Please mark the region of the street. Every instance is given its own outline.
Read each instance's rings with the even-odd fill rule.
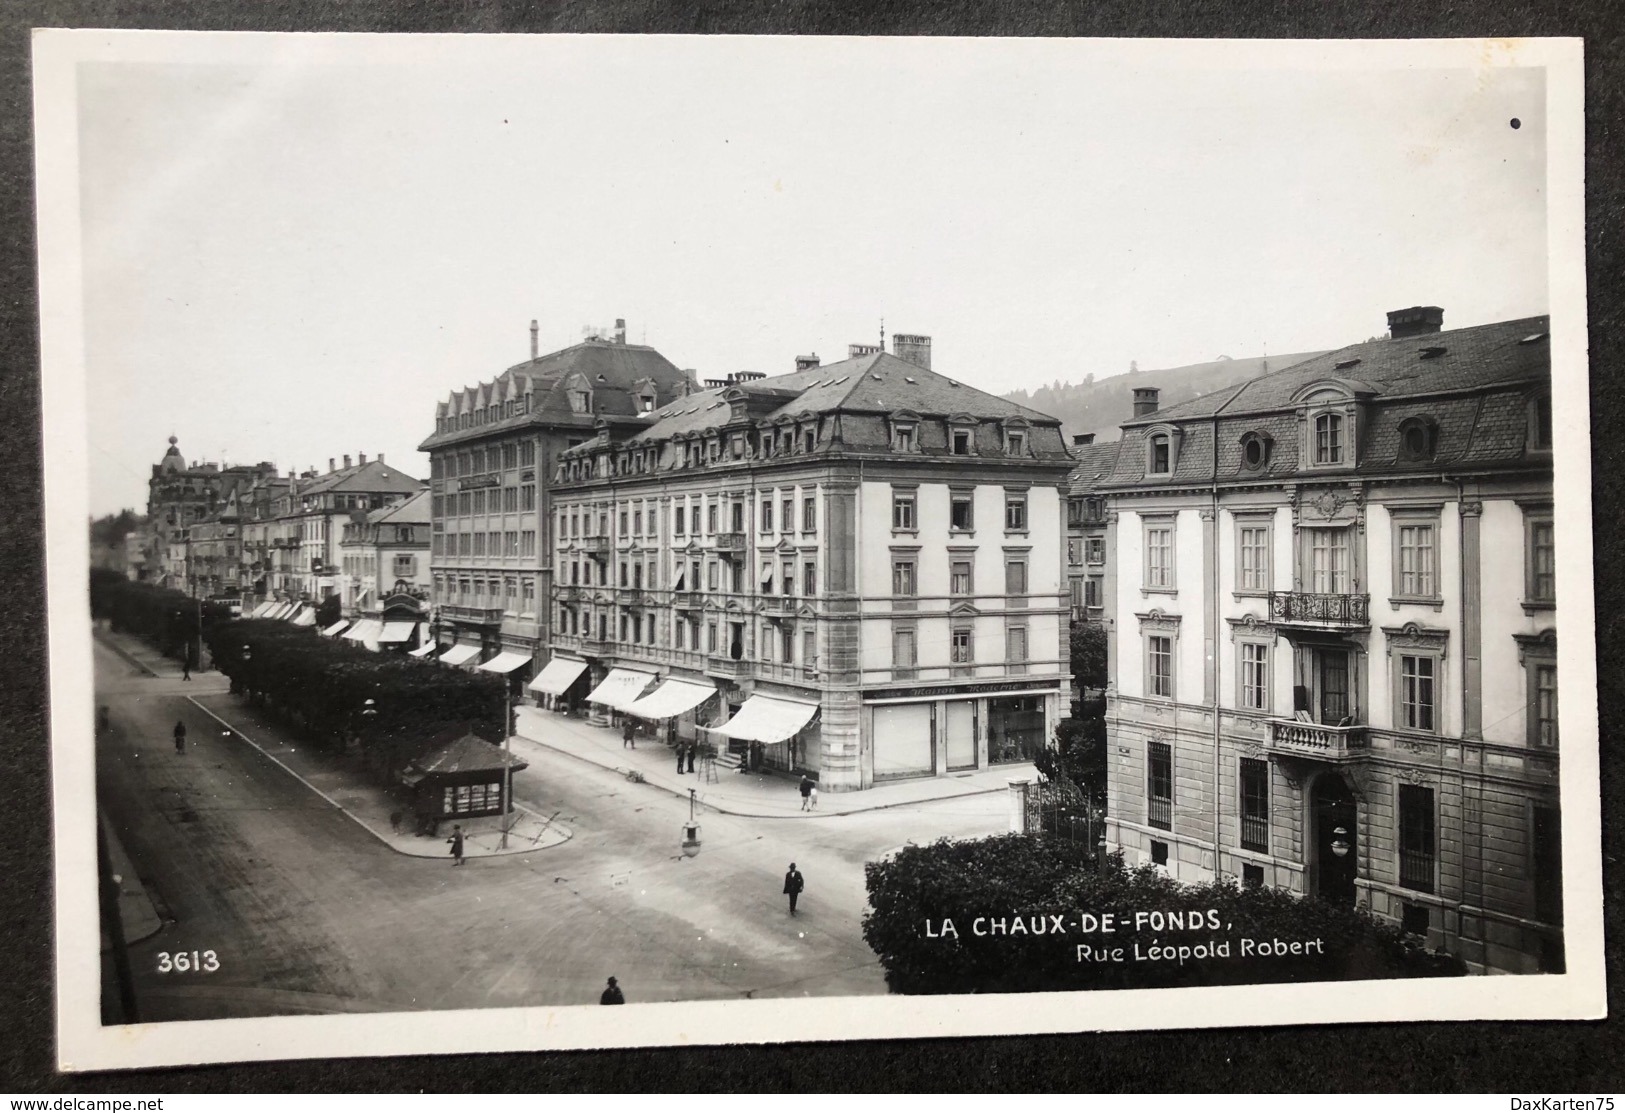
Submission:
[[[885,993],[881,971],[860,933],[865,900],[863,864],[909,841],[984,835],[1004,829],[1006,803],[998,792],[842,816],[751,819],[701,812],[702,852],[690,860],[678,850],[688,802],[563,754],[547,750],[514,780],[519,802],[570,827],[571,841],[533,853],[471,860],[467,867],[396,853],[206,714],[187,697],[219,694],[226,681],[212,672],[187,681],[147,675],[98,640],[95,651],[97,700],[110,708],[111,728],[98,742],[98,796],[167,925],[130,949],[141,1021],[305,1013],[595,1003],[608,975],[618,976],[629,1002]],[[161,954],[214,951],[219,970],[160,973]],[[807,878],[797,917],[789,917],[780,882],[791,860]],[[188,749],[177,755],[170,736],[177,718],[187,725]]]

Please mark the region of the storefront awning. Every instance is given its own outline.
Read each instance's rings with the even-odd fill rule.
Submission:
[[[284,617],[291,608],[291,605],[286,603],[278,603],[273,605],[272,609],[266,612],[262,617],[269,619],[278,619]]]
[[[376,639],[382,643],[403,643],[411,640],[416,624],[410,621],[385,621],[382,625],[382,630]]]
[[[476,658],[480,652],[480,648],[476,646],[463,644],[453,646],[437,659],[441,663],[454,666],[460,666]]]
[[[586,662],[562,657],[554,657],[528,685],[529,689],[549,695],[559,696],[570,687],[587,667]]]
[[[731,720],[720,726],[703,728],[729,737],[758,741],[770,744],[785,741],[805,728],[820,707],[816,704],[756,695],[749,698]]]
[[[717,692],[713,685],[673,679],[668,679],[652,692],[624,707],[625,712],[645,719],[662,720],[678,716],[698,706]]]
[[[654,679],[652,674],[630,669],[613,668],[588,697],[588,701],[602,704],[616,710],[622,710],[637,699]]]
[[[531,659],[530,654],[511,651],[505,651],[478,666],[479,670],[505,674],[513,671],[529,663]]]
[[[324,636],[331,637],[335,636],[344,630],[348,625],[348,620],[342,620],[320,631]]]
[[[432,654],[439,648],[434,642],[428,642],[414,650],[410,651],[409,656],[422,658]]]
[[[316,625],[316,618],[314,609],[309,607],[304,607],[295,614],[291,620],[293,625],[300,626],[312,627]]]
[[[342,635],[344,639],[363,642],[376,641],[382,629],[382,625],[378,620],[370,619],[361,619]]]
[[[273,601],[268,600],[258,605],[249,617],[252,618],[264,618],[277,604]]]

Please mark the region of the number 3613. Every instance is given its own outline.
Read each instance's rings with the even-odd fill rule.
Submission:
[[[157,969],[158,973],[187,972],[198,972],[211,973],[220,970],[220,962],[214,950],[194,951],[188,952],[159,952],[157,956]]]

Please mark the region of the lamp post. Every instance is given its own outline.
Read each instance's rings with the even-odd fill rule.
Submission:
[[[364,738],[371,734],[378,712],[376,701],[370,697],[364,701],[361,712],[362,726],[362,731],[358,739],[358,747],[362,752],[363,762],[365,759]]]
[[[681,845],[682,854],[691,858],[700,852],[699,826],[696,820],[696,804],[697,790],[690,787],[689,792],[690,814],[688,823],[684,827],[684,835]]]
[[[245,688],[252,699],[253,687],[248,678],[248,667],[253,658],[250,645],[243,644],[240,655],[243,666],[241,671],[243,679],[234,683],[236,687]]]
[[[511,684],[508,676],[503,673],[503,716],[502,721],[504,764],[504,783],[503,804],[504,812],[502,818],[500,849],[507,850],[509,831],[512,825],[510,817],[513,811],[512,790],[511,735]]]

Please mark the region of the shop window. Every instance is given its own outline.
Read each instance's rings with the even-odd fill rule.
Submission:
[[[1435,839],[1434,792],[1430,787],[1402,783],[1398,788],[1398,813],[1399,883],[1402,887],[1422,892],[1432,892],[1434,888],[1436,846]]]

